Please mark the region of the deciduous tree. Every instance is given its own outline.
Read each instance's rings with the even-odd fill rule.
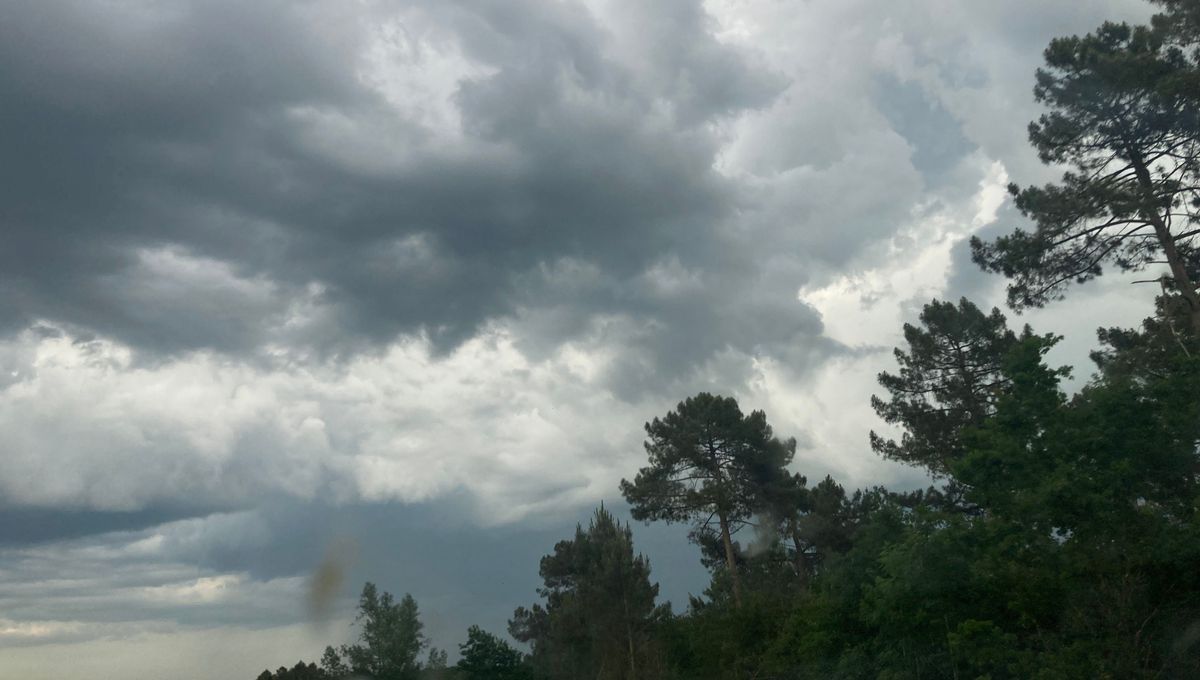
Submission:
[[[350,674],[364,675],[379,680],[418,680],[422,666],[418,656],[429,645],[423,633],[416,601],[408,593],[397,603],[389,592],[380,593],[375,584],[368,582],[364,586],[360,597],[356,622],[359,627],[358,643],[343,645],[339,649],[327,648],[322,660],[323,669],[336,677],[343,677]]]

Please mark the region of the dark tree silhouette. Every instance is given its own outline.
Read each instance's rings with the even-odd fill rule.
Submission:
[[[523,654],[503,640],[477,626],[471,626],[468,631],[468,640],[460,646],[460,659],[454,668],[463,680],[532,680],[532,673]]]
[[[657,669],[652,634],[657,622],[670,614],[668,610],[655,604],[659,586],[650,582],[650,565],[644,557],[634,554],[631,529],[618,523],[602,506],[596,512],[586,530],[577,525],[574,539],[558,542],[553,553],[542,558],[539,572],[545,585],[538,590],[546,603],[516,609],[509,629],[515,639],[531,644],[533,666],[548,677],[570,680],[644,680],[656,676]]]

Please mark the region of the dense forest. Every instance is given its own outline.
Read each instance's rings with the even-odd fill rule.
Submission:
[[[734,399],[701,392],[645,425],[647,463],[619,486],[637,521],[678,523],[713,576],[709,588],[678,613],[659,603],[650,563],[635,551],[633,531],[603,508],[541,560],[538,602],[515,609],[505,638],[472,626],[453,666],[423,636],[418,604],[365,585],[359,602],[356,643],[327,649],[320,661],[262,673],[258,680],[311,680],[363,676],[381,679],[598,680],[738,678],[752,679],[1200,678],[1200,193],[1200,1],[1157,0],[1160,12],[1147,27],[1108,23],[1085,35],[1053,40],[1033,93],[1046,112],[1029,126],[1029,139],[1047,165],[1065,170],[1057,184],[1009,188],[1029,227],[990,241],[971,242],[975,262],[1008,278],[1011,308],[1070,303],[1069,288],[1111,271],[1166,271],[1150,284],[1160,293],[1139,329],[1099,329],[1094,374],[1072,395],[1060,386],[1070,369],[1048,364],[1047,353],[1061,338],[1011,326],[1002,311],[981,309],[969,300],[930,301],[895,351],[898,371],[881,373],[874,409],[900,436],[869,435],[878,455],[924,469],[936,482],[924,491],[900,493],[880,487],[849,491],[832,478],[812,480],[790,469],[796,441],[776,438],[764,412],[744,413]]]

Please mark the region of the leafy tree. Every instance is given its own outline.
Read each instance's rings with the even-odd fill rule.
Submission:
[[[503,640],[483,630],[477,626],[471,626],[468,631],[468,640],[460,646],[460,659],[455,668],[465,680],[532,680],[532,674],[522,653]]]
[[[644,425],[648,438],[644,445],[651,465],[640,469],[633,482],[621,480],[621,492],[632,507],[633,518],[645,521],[692,522],[694,539],[701,541],[706,534],[716,533],[723,547],[726,569],[730,575],[735,604],[741,605],[742,595],[732,534],[751,521],[761,500],[761,485],[765,471],[782,471],[791,460],[795,450],[795,439],[782,440],[775,438],[762,410],[743,415],[735,399],[701,393],[680,403],[673,411]],[[784,472],[771,472],[773,478],[783,478]]]
[[[360,597],[356,621],[360,628],[358,643],[343,645],[336,650],[328,646],[322,659],[322,665],[325,671],[334,676],[363,675],[379,680],[417,680],[423,667],[418,656],[429,645],[422,631],[423,627],[415,600],[406,593],[399,603],[387,592],[380,593],[374,583],[367,582],[364,586]]]
[[[810,546],[802,541],[798,545],[793,539],[799,540],[795,531],[798,520],[806,511],[808,494],[805,477],[780,468],[752,475],[752,490],[754,497],[749,505],[755,509],[752,521],[753,534],[745,544],[735,541],[733,548],[735,571],[729,571],[727,555],[721,533],[712,527],[697,527],[690,534],[690,540],[699,547],[701,563],[711,572],[712,579],[704,594],[712,604],[724,605],[730,603],[739,606],[733,589],[735,575],[744,600],[752,591],[770,592],[774,597],[788,597],[805,587],[811,570]]]
[[[1192,329],[1200,333],[1200,295],[1187,263],[1196,250],[1200,201],[1200,108],[1177,85],[1195,76],[1197,64],[1182,51],[1165,44],[1163,31],[1108,22],[1091,34],[1054,39],[1045,52],[1046,68],[1038,70],[1035,98],[1050,109],[1029,127],[1029,136],[1044,162],[1071,166],[1060,183],[1022,189],[1010,185],[1017,207],[1035,222],[1034,232],[1019,230],[989,243],[972,239],[973,257],[983,268],[1010,276],[1009,301],[1015,308],[1038,306],[1061,297],[1066,285],[1098,277],[1106,263],[1123,270],[1138,270],[1165,260],[1170,272],[1170,285],[1185,303]]]
[[[841,486],[828,475],[814,487],[808,487],[806,478],[802,474],[778,470],[759,481],[755,538],[745,550],[735,553],[743,579],[753,582],[752,588],[764,588],[776,598],[804,590],[829,556],[848,550],[853,530],[852,501]],[[723,562],[722,545],[716,534],[705,534],[700,542],[703,564],[713,570]],[[710,596],[720,589],[710,588]]]
[[[796,554],[803,557],[807,564],[808,571],[813,573],[833,555],[844,553],[852,545],[855,522],[853,515],[853,502],[847,499],[844,488],[828,475],[806,493],[805,513],[796,518],[791,537]]]
[[[699,620],[685,624],[700,638],[684,649],[688,654],[680,658],[678,642],[672,645],[675,663],[685,670],[680,677],[715,678],[764,678],[811,679],[885,677],[870,661],[871,650],[861,650],[876,633],[862,619],[863,592],[880,571],[879,558],[884,550],[905,535],[908,496],[888,493],[878,488],[846,494],[832,479],[812,487],[830,493],[822,503],[836,506],[838,543],[841,548],[823,552],[821,565],[808,589],[793,598],[771,597],[772,593],[753,593],[746,608],[729,611],[711,607],[695,608],[688,616]],[[825,512],[814,508],[806,517]]]
[[[457,677],[456,671],[448,667],[448,655],[446,651],[431,647],[428,654],[426,661],[420,669],[419,676],[423,680],[447,680]]]
[[[764,656],[795,603],[795,599],[763,590],[748,590],[742,607],[731,607],[721,602],[704,602],[694,598],[687,615],[673,620],[665,626],[662,635],[674,677],[698,680],[735,678],[774,677],[764,674]]]
[[[347,664],[339,650],[327,645],[322,656],[320,664],[321,669],[329,676],[338,680],[349,678],[352,674],[351,668]]]
[[[1165,11],[1152,18],[1152,25],[1168,42],[1171,46],[1183,49],[1197,46],[1200,42],[1200,3],[1195,0],[1150,0],[1155,4],[1163,7]],[[1193,97],[1200,96],[1200,89],[1196,89],[1197,83],[1193,72],[1182,90]],[[1190,55],[1194,64],[1197,59],[1197,55]]]
[[[1012,355],[1010,368],[1014,387],[1000,405],[996,416],[972,435],[972,453],[963,460],[957,473],[971,478],[977,502],[989,508],[996,521],[1019,525],[1027,536],[1053,537],[1063,579],[1058,606],[1062,615],[1056,626],[1064,648],[1039,647],[1039,654],[1064,668],[1087,668],[1081,677],[1158,677],[1168,668],[1188,669],[1168,677],[1186,677],[1200,670],[1195,653],[1183,653],[1177,632],[1180,621],[1193,620],[1200,612],[1200,590],[1195,568],[1200,542],[1196,513],[1198,456],[1196,443],[1200,441],[1200,364],[1181,350],[1177,350],[1172,370],[1160,374],[1103,373],[1072,399],[1060,393],[1050,371],[1039,364],[1033,348]]]
[[[1200,670],[1200,647],[1194,637],[1180,632],[1200,615],[1200,528],[1196,515],[1200,398],[1200,364],[1172,342],[1155,349],[1159,364],[1172,369],[1131,374],[1125,369],[1102,373],[1077,395],[1069,398],[1058,386],[1061,373],[1045,365],[1046,339],[1030,335],[1008,352],[999,369],[1004,386],[986,418],[961,432],[962,456],[949,463],[947,476],[964,480],[968,499],[980,513],[945,512],[925,494],[898,495],[875,489],[846,499],[836,535],[847,537],[847,550],[829,554],[812,587],[768,633],[765,646],[712,640],[720,634],[696,621],[679,626],[694,636],[684,656],[673,643],[673,661],[691,677],[739,677],[735,671],[704,674],[703,665],[742,669],[740,677],[812,678],[1096,678],[1194,677]],[[723,656],[700,657],[707,645],[734,649]],[[1109,348],[1109,360],[1128,367],[1121,349]],[[1130,340],[1134,348],[1160,340],[1154,335]],[[699,612],[710,621],[718,614]]]
[[[790,472],[775,460],[765,457],[752,478],[752,489],[755,495],[751,506],[755,508],[755,535],[739,563],[761,572],[754,580],[760,581],[759,587],[787,590],[805,587],[811,573],[812,561],[811,546],[800,533],[800,520],[809,510],[810,491],[807,487],[807,480],[802,474]],[[707,567],[715,571],[718,567],[723,549],[719,535],[711,535],[706,545],[701,545]]]
[[[333,680],[335,679],[314,663],[305,664],[302,660],[290,669],[282,666],[273,673],[266,669],[258,676],[257,680]]]
[[[884,457],[927,468],[936,477],[947,478],[951,463],[963,455],[962,433],[965,428],[980,424],[994,412],[996,402],[1008,384],[1001,370],[1006,356],[1024,338],[1033,337],[1032,332],[1027,326],[1019,337],[1008,328],[1003,314],[997,308],[986,314],[964,297],[957,304],[935,300],[925,305],[920,315],[921,327],[905,324],[903,333],[909,348],[894,350],[900,369],[899,374],[881,373],[877,379],[890,395],[888,401],[873,395],[872,406],[885,421],[903,427],[901,441],[885,439],[874,432],[870,434],[872,448]],[[1045,342],[1053,343],[1051,336],[1042,336]]]
[[[1000,402],[995,416],[968,434],[969,453],[955,465],[954,474],[970,483],[972,497],[984,507],[1048,532],[1094,533],[1098,540],[1109,540],[1115,528],[1135,522],[1153,508],[1156,513],[1170,513],[1173,523],[1192,519],[1200,436],[1199,362],[1181,352],[1171,371],[1158,378],[1150,374],[1134,377],[1120,370],[1098,378],[1070,400],[1058,387],[1058,374],[1041,362],[1047,346],[1034,337],[1010,354],[1005,370],[1013,386]]]
[[[1187,322],[1177,305],[1172,305],[1168,296],[1160,296],[1157,301],[1155,315],[1144,320],[1140,329],[1102,328],[1098,330],[1101,347],[1091,353],[1091,358],[1097,365],[1105,379],[1124,378],[1144,383],[1168,378],[1174,371],[1184,370],[1181,361],[1185,363],[1196,352],[1181,332]]]
[[[634,680],[655,677],[659,666],[652,633],[658,622],[670,614],[668,608],[654,605],[659,585],[649,582],[650,568],[647,559],[634,553],[630,526],[621,526],[603,506],[596,511],[586,530],[577,525],[574,539],[558,542],[553,553],[542,558],[539,572],[545,584],[538,592],[545,600],[545,606],[536,603],[530,608],[518,607],[509,625],[514,639],[531,644],[533,666],[542,674],[553,679]]]

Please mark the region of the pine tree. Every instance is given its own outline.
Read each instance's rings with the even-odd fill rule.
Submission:
[[[1010,276],[1009,302],[1016,310],[1060,298],[1069,283],[1086,281],[1100,275],[1107,264],[1127,272],[1165,263],[1171,275],[1166,280],[1187,306],[1191,327],[1200,334],[1200,295],[1188,263],[1198,246],[1200,214],[1200,106],[1179,84],[1195,79],[1196,63],[1185,51],[1168,45],[1162,30],[1107,23],[1091,34],[1054,39],[1045,52],[1046,68],[1038,70],[1035,98],[1050,109],[1029,127],[1029,137],[1044,163],[1070,165],[1060,183],[1022,189],[1010,185],[1017,207],[1036,224],[1033,231],[1018,230],[989,243],[972,239],[973,257],[983,268]]]
[[[539,572],[545,584],[539,591],[546,603],[516,609],[509,629],[515,639],[531,644],[533,665],[545,676],[564,680],[643,680],[657,676],[657,663],[652,634],[657,622],[668,615],[668,610],[655,604],[659,586],[650,582],[650,565],[643,556],[634,554],[631,529],[618,523],[608,511],[602,507],[596,511],[586,530],[577,525],[574,539],[558,542],[553,553],[542,558]]]
[[[908,350],[897,348],[894,353],[901,369],[897,374],[882,372],[877,379],[890,395],[887,400],[873,395],[872,405],[881,418],[904,429],[899,442],[870,433],[871,447],[883,457],[927,468],[937,478],[947,478],[951,463],[963,455],[962,431],[969,426],[977,426],[994,412],[995,403],[1007,385],[1002,369],[1006,356],[1025,338],[1034,337],[1027,326],[1020,337],[1008,328],[1003,314],[996,308],[986,315],[965,297],[956,304],[935,300],[925,305],[920,315],[920,327],[908,324],[903,327]],[[1057,339],[1044,335],[1043,340],[1052,345]]]
[[[691,522],[695,539],[716,532],[724,549],[726,566],[732,582],[735,604],[740,605],[742,596],[732,535],[751,520],[758,508],[762,479],[781,478],[795,451],[795,439],[781,440],[775,438],[763,412],[758,410],[744,416],[735,399],[701,393],[682,402],[662,419],[656,418],[644,426],[648,437],[645,445],[650,465],[639,470],[633,482],[622,480],[621,491],[632,507],[633,518],[644,521]]]
[[[468,640],[460,646],[460,659],[454,668],[464,680],[530,680],[532,676],[523,654],[501,639],[477,626],[471,626],[468,631]]]

